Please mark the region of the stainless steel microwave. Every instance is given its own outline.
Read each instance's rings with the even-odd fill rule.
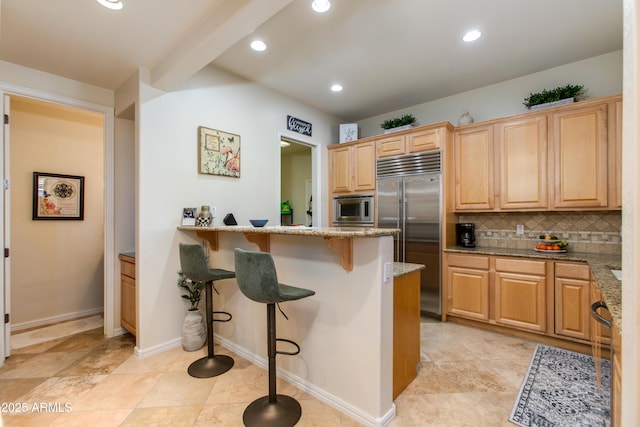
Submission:
[[[374,226],[374,195],[346,195],[344,196],[335,196],[333,199],[333,226]]]

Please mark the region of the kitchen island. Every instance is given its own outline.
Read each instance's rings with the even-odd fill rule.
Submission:
[[[314,290],[316,294],[308,299],[280,304],[289,319],[278,316],[278,337],[290,339],[301,344],[301,353],[296,356],[281,356],[277,358],[278,375],[365,425],[378,426],[386,425],[396,414],[392,394],[393,376],[393,295],[394,291],[393,236],[398,230],[363,228],[340,228],[215,226],[211,227],[178,227],[177,240],[184,243],[205,242],[211,248],[209,265],[234,271],[234,249],[267,250],[273,255],[280,283]],[[214,297],[214,310],[225,310],[233,315],[232,321],[215,325],[217,338],[222,345],[259,366],[266,367],[266,326],[264,305],[248,300],[239,290],[233,278],[215,284],[221,295]]]

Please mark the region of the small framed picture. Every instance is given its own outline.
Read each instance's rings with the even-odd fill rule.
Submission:
[[[183,211],[182,220],[181,225],[186,226],[195,226],[196,222],[197,210],[198,209],[194,207],[190,207],[188,208],[184,208]]]
[[[340,138],[339,142],[342,143],[358,140],[358,127],[357,123],[351,123],[349,124],[340,124],[340,131],[339,136]]]
[[[80,176],[48,173],[40,172],[33,172],[33,201],[32,220],[84,220],[84,177]]]

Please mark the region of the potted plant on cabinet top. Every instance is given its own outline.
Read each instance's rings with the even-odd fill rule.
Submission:
[[[523,103],[529,110],[536,110],[555,106],[568,104],[573,102],[582,96],[584,87],[583,85],[573,85],[569,84],[565,86],[560,86],[550,90],[545,89],[537,93],[530,93],[528,97],[525,98]]]
[[[406,114],[400,117],[386,120],[382,123],[380,125],[381,128],[385,129],[384,134],[402,130],[409,129],[416,123],[416,118],[411,114]]]
[[[202,315],[198,307],[203,291],[206,286],[204,282],[194,282],[187,278],[182,272],[178,272],[178,286],[187,292],[181,295],[182,298],[190,302],[190,307],[188,310],[183,323],[181,343],[185,351],[195,351],[201,348],[204,344],[206,336],[205,327]]]

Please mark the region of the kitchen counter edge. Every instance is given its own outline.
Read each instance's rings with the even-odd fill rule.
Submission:
[[[179,226],[178,230],[189,231],[214,232],[230,232],[256,234],[296,235],[309,236],[332,237],[377,237],[394,235],[400,233],[399,229],[374,228],[324,227],[284,226],[259,227],[245,226],[212,226],[208,227],[190,226]]]
[[[602,297],[611,315],[613,322],[621,334],[622,323],[622,309],[621,305],[622,297],[621,295],[622,291],[621,282],[611,273],[610,269],[621,269],[621,255],[613,255],[575,252],[559,253],[542,253],[527,249],[516,249],[485,247],[466,248],[458,247],[447,247],[444,251],[450,253],[476,254],[481,255],[506,256],[544,259],[558,261],[585,262],[589,265],[594,279],[602,293]]]
[[[425,268],[425,265],[412,263],[394,262],[393,265],[393,275],[394,279],[423,269]]]

